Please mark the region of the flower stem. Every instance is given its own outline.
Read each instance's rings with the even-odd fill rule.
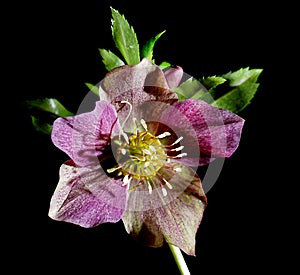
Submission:
[[[180,249],[176,246],[172,245],[173,244],[168,243],[169,246],[174,258],[177,265],[181,274],[184,275],[190,275],[190,273],[189,271],[186,263]]]

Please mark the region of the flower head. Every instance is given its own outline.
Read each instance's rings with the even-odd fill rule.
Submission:
[[[137,239],[152,247],[159,247],[166,241],[177,246],[190,255],[195,255],[195,236],[203,215],[207,200],[199,177],[193,168],[210,163],[216,158],[230,157],[238,146],[244,121],[241,117],[229,111],[212,106],[202,100],[190,99],[179,102],[176,94],[172,91],[180,82],[183,72],[181,67],[171,68],[164,72],[145,57],[138,65],[124,65],[111,70],[99,85],[100,100],[96,102],[94,110],[69,117],[59,118],[53,123],[52,138],[53,143],[71,158],[60,167],[60,179],[50,203],[49,216],[54,219],[73,223],[85,227],[93,227],[105,222],[116,222],[122,219],[127,232]]]

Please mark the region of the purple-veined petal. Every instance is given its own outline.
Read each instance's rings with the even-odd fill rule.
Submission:
[[[144,98],[148,99],[149,98],[155,99],[155,97],[148,94],[143,95],[144,87],[150,86],[162,88],[161,92],[163,93],[165,89],[168,89],[169,87],[163,72],[157,65],[153,64],[149,59],[143,58],[139,64],[135,65],[126,65],[120,66],[112,70],[106,74],[105,78],[101,81],[100,86],[99,92],[100,98],[109,101],[113,101],[118,98],[122,95],[126,95],[126,93],[129,93],[128,98],[123,100],[127,100],[133,104],[143,102]],[[135,93],[131,92],[135,91]]]
[[[170,90],[166,79],[162,70],[145,57],[138,65],[124,65],[116,68],[110,71],[101,82],[99,88],[99,93],[100,99],[104,99],[115,105],[121,125],[125,121],[132,121],[132,117],[127,117],[130,112],[130,104],[134,106],[144,103],[142,102],[159,101],[171,104],[177,101],[177,95]],[[123,102],[128,102],[127,104]]]
[[[174,196],[172,200],[165,204],[162,201],[161,206],[143,211],[132,211],[127,209],[122,218],[126,231],[132,235],[132,237],[151,247],[159,247],[163,245],[163,240],[177,246],[189,255],[195,255],[195,236],[203,216],[203,213],[207,204],[206,197],[202,188],[200,179],[196,173],[190,168],[181,165],[181,172],[176,174],[179,176],[175,179],[177,180],[168,179],[168,182],[172,185],[174,189],[180,188],[182,183],[186,184],[186,178],[190,181],[186,188],[178,195]],[[166,196],[172,196],[172,189],[170,190],[166,187],[168,190]],[[161,201],[165,200],[162,194],[161,196]],[[131,199],[129,194],[128,202]],[[152,193],[147,195],[151,197]]]
[[[59,182],[50,201],[49,216],[50,217],[55,220],[68,222],[88,228],[93,227],[106,222],[116,222],[120,220],[125,210],[126,202],[126,188],[122,187],[122,182],[109,177],[99,168],[78,167],[70,160],[62,165],[59,172],[60,177]]]
[[[214,107],[203,101],[190,99],[183,101],[174,103],[172,106],[178,110],[182,115],[182,119],[177,119],[175,122],[172,117],[172,113],[167,110],[163,115],[163,119],[175,132],[184,129],[183,134],[186,140],[196,132],[200,150],[200,158],[199,165],[203,165],[217,157],[230,157],[238,147],[244,123],[244,119],[230,111]],[[190,163],[194,163],[192,153],[187,158],[183,158],[182,162],[186,164]],[[186,127],[186,119],[189,122],[192,127]]]
[[[167,69],[164,74],[168,84],[169,88],[172,89],[176,88],[179,84],[182,78],[183,74],[183,69],[179,66],[175,66],[177,67],[172,67]]]
[[[156,101],[154,102],[146,102],[137,106],[134,106],[134,113],[137,120],[144,119],[147,123],[149,132],[156,136],[162,135],[164,133],[169,133],[170,135],[162,139],[160,139],[161,143],[171,149],[182,147],[183,149],[179,151],[169,151],[167,155],[176,157],[176,160],[184,160],[186,165],[195,167],[198,166],[200,157],[202,162],[203,155],[200,155],[200,151],[197,133],[192,123],[182,112],[172,105]],[[188,157],[177,158],[176,155],[180,155],[182,153]],[[180,142],[176,143],[176,139],[180,139]],[[174,146],[170,145],[175,142]]]
[[[54,120],[51,138],[54,145],[63,151],[78,165],[82,166],[94,164],[98,162],[98,159],[102,154],[109,142],[112,135],[117,135],[120,129],[118,124],[116,111],[112,105],[105,101],[97,101],[94,110],[90,112],[84,113],[71,117],[62,117]]]

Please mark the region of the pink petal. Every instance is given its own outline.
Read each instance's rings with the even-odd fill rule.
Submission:
[[[195,255],[195,236],[202,218],[204,210],[207,204],[206,197],[202,188],[200,179],[191,168],[181,166],[182,170],[174,179],[174,173],[168,181],[172,184],[173,188],[177,189],[174,196],[173,189],[169,190],[166,197],[161,196],[161,201],[160,206],[156,203],[154,208],[143,211],[126,210],[122,219],[126,229],[134,238],[149,246],[156,247],[162,246],[164,238],[168,242],[177,246],[189,255]],[[178,195],[178,190],[186,184],[186,188]],[[129,192],[128,202],[132,199]],[[148,194],[149,199],[154,194]],[[135,195],[135,200],[139,199]],[[172,199],[167,198],[169,195]]]
[[[100,86],[100,98],[110,101],[113,101],[121,95],[135,91],[143,91],[145,86],[155,86],[159,87],[163,89],[168,89],[168,85],[162,71],[158,66],[154,64],[148,59],[144,58],[139,64],[135,65],[126,65],[120,66],[112,70],[106,74],[105,78],[101,81]],[[134,98],[134,94],[131,103],[137,103],[139,100],[139,98]]]
[[[214,107],[203,101],[191,99],[174,103],[172,106],[182,114],[181,120],[177,115],[174,121],[174,111],[168,110],[163,114],[163,119],[168,126],[177,132],[184,129],[183,134],[186,140],[193,136],[196,133],[200,150],[200,158],[199,165],[207,164],[211,160],[217,157],[230,157],[238,147],[240,141],[244,120],[244,119],[233,113],[227,110]],[[186,162],[190,157],[190,162],[193,163],[193,152],[189,152]],[[189,124],[187,126],[187,120]]]
[[[60,171],[60,179],[58,184],[50,201],[49,216],[50,217],[55,220],[68,222],[85,227],[94,227],[102,223],[109,222],[116,222],[120,220],[125,210],[126,198],[126,189],[120,185],[122,181],[107,177],[105,173],[98,168],[76,167],[73,161],[68,161],[61,166]]]
[[[160,101],[169,104],[174,103],[177,99],[177,95],[170,90],[166,79],[163,72],[159,67],[148,60],[145,57],[139,64],[130,66],[131,65],[126,65],[118,67],[110,71],[100,83],[99,94],[101,99],[105,99],[115,105],[121,124],[126,118],[130,111],[129,104],[136,106],[144,102],[155,101]],[[132,122],[132,117],[127,120]],[[123,103],[128,101],[128,104]]]
[[[103,153],[109,142],[112,135],[116,135],[119,130],[119,126],[117,122],[117,114],[113,106],[109,103],[105,101],[98,101],[93,111],[77,115],[78,116],[59,118],[54,121],[51,137],[52,141],[56,146],[67,154],[77,164],[83,166],[98,163],[98,159]]]

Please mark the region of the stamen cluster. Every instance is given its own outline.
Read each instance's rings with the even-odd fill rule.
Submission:
[[[122,133],[119,140],[116,140],[117,145],[116,154],[116,158],[117,166],[107,170],[108,173],[112,173],[118,171],[117,176],[123,176],[123,186],[130,186],[129,190],[132,190],[143,184],[147,185],[149,193],[151,194],[154,188],[160,187],[164,196],[167,196],[167,191],[164,187],[165,185],[170,189],[174,188],[160,172],[162,168],[168,167],[172,160],[172,159],[186,156],[186,153],[180,153],[176,155],[169,155],[170,152],[179,152],[185,147],[183,146],[174,147],[184,138],[181,137],[177,139],[171,145],[163,145],[161,140],[171,135],[171,132],[164,132],[161,134],[156,136],[149,132],[147,124],[144,119],[141,119],[135,133],[128,136],[126,133]],[[172,166],[173,171],[177,172],[181,172],[181,167]],[[140,132],[139,127],[144,130]]]

